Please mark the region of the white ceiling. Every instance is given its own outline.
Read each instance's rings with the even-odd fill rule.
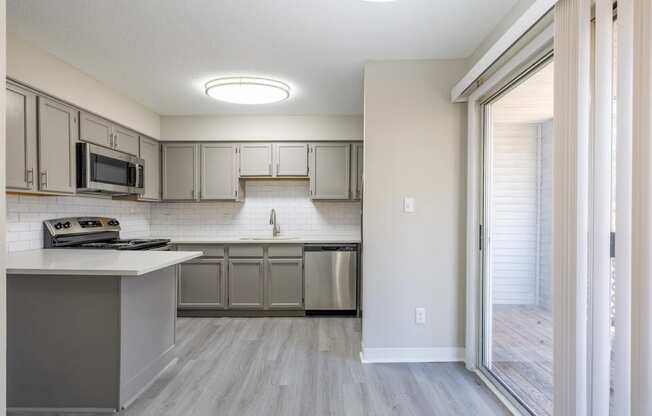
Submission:
[[[492,117],[494,122],[501,123],[539,123],[553,118],[554,104],[554,64],[550,63],[500,98],[492,105]]]
[[[170,0],[7,0],[8,30],[98,79],[160,114],[264,113],[271,114],[361,114],[363,104],[362,83],[364,62],[370,60],[427,59],[467,58],[515,4],[518,0],[400,0],[388,3],[379,3],[356,0]],[[212,78],[236,74],[272,77],[291,84],[294,93],[290,101],[262,106],[243,106],[220,103],[203,95],[202,84]]]

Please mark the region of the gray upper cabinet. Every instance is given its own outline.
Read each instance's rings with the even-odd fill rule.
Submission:
[[[114,125],[113,127],[113,131],[114,149],[122,152],[138,156],[139,152],[139,135],[135,132],[129,129],[120,126]]]
[[[253,143],[249,144],[240,144],[240,176],[244,177],[249,176],[272,176],[272,145],[263,143]]]
[[[129,129],[123,127],[101,117],[86,112],[82,112],[80,118],[80,140],[95,144],[137,156],[139,153],[139,145],[138,134]]]
[[[74,108],[47,98],[38,97],[39,111],[39,127],[38,132],[39,160],[39,189],[46,192],[69,193],[75,193],[76,172],[75,145],[78,138],[78,111]]]
[[[274,176],[280,177],[287,176],[308,176],[308,146],[304,143],[279,143],[274,145],[274,155],[275,161],[274,172]]]
[[[363,180],[363,169],[364,151],[362,143],[354,143],[352,146],[351,169],[351,199],[358,200],[362,198]]]
[[[239,180],[237,172],[237,147],[233,144],[225,144],[213,143],[200,145],[201,153],[201,170],[200,174],[201,190],[200,196],[201,200],[231,200],[238,199],[239,195]]]
[[[267,306],[271,309],[299,309],[303,308],[303,264],[302,259],[270,259],[267,260]]]
[[[350,196],[350,143],[317,143],[309,145],[310,181],[310,193],[312,199],[343,200],[348,200]]]
[[[217,309],[221,309],[226,307],[226,288],[225,265],[223,259],[200,259],[181,264],[179,268],[178,287],[178,304],[179,308],[200,309],[206,308]]]
[[[85,112],[81,112],[80,117],[80,140],[102,146],[112,148],[114,147],[113,141],[112,124],[111,122],[102,118]]]
[[[35,176],[37,167],[37,146],[36,95],[28,90],[8,83],[6,93],[6,188],[16,190],[26,190],[31,191],[36,190]]]
[[[260,309],[264,309],[264,260],[262,259],[229,259],[228,282],[228,304],[229,308]]]
[[[198,145],[192,144],[162,144],[162,160],[163,164],[162,169],[162,195],[164,200],[189,201],[198,199]]]
[[[155,140],[141,136],[139,139],[139,157],[145,161],[145,182],[145,192],[138,199],[156,201],[161,199],[160,174],[161,173],[160,166],[161,155],[160,150],[160,144]]]

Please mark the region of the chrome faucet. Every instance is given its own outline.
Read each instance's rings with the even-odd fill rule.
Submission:
[[[276,237],[279,233],[280,235],[280,228],[277,223],[277,218],[275,209],[272,209],[270,215],[269,225],[273,225],[273,237]]]

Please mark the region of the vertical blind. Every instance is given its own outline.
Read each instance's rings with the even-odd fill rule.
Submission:
[[[555,415],[609,415],[611,378],[610,369],[614,365],[614,415],[652,416],[652,0],[618,0],[617,86],[616,243],[615,362],[611,363],[611,346],[609,314],[610,274],[609,256],[612,113],[613,99],[613,0],[595,0],[594,53],[590,56],[591,0],[559,0],[555,9],[555,186],[554,239]]]

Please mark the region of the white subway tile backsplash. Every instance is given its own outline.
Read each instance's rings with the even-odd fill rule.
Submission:
[[[153,203],[114,200],[82,196],[52,197],[8,194],[7,199],[7,239],[9,252],[42,248],[42,220],[61,217],[90,215],[116,217],[122,222],[122,236],[128,238],[132,237],[161,236],[234,237],[271,236],[272,227],[269,223],[270,209],[275,208],[282,234],[311,238],[361,238],[361,206],[359,202],[312,201],[309,196],[308,182],[301,180],[257,180],[246,182],[246,196],[243,202]]]
[[[154,236],[242,237],[271,236],[272,227],[269,223],[269,217],[272,207],[277,211],[277,220],[283,234],[312,238],[329,237],[360,238],[361,216],[361,206],[359,202],[319,202],[310,200],[308,182],[301,180],[251,180],[246,182],[245,200],[241,202],[170,203],[158,204],[153,205],[151,211],[151,231]]]
[[[88,215],[95,216],[109,216],[118,218],[121,222],[123,230],[122,235],[127,238],[148,236],[150,232],[150,203],[114,200],[102,198],[75,196],[37,196],[8,194],[7,199],[7,238],[8,252],[42,248],[43,236],[43,227],[42,222],[47,219],[63,217]]]

